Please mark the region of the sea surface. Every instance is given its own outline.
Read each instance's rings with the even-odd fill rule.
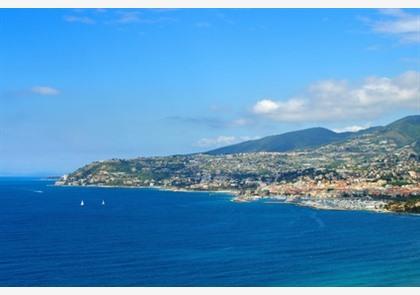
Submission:
[[[73,187],[54,187],[52,181],[30,178],[0,178],[0,286],[420,286],[420,216],[366,212],[319,210],[287,204],[276,204],[260,202],[248,203],[231,203],[231,196],[225,194],[173,192],[148,189]],[[83,199],[86,206],[79,206]]]

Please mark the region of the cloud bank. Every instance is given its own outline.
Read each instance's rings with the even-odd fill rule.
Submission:
[[[420,14],[410,14],[400,9],[385,9],[380,11],[382,15],[386,16],[386,19],[372,22],[371,24],[373,31],[384,34],[392,35],[398,37],[402,42],[407,43],[420,43]]]
[[[78,23],[90,25],[95,24],[112,24],[117,25],[140,24],[138,23],[147,24],[155,24],[159,23],[172,22],[177,19],[165,16],[160,16],[161,14],[160,10],[140,9],[135,10],[131,9],[112,9],[108,10],[100,9],[83,9],[81,10],[73,10],[73,15],[66,15],[63,17],[64,21],[71,23]]]
[[[330,80],[320,81],[309,86],[303,95],[282,100],[264,99],[257,101],[252,108],[252,112],[258,116],[281,122],[314,122],[341,121],[344,119],[368,119],[374,116],[378,116],[388,111],[398,109],[415,109],[420,110],[420,72],[414,71],[408,71],[394,78],[372,76],[365,79],[360,83],[353,84],[345,80]]]

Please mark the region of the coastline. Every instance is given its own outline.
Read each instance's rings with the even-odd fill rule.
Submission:
[[[392,211],[385,209],[386,202],[382,200],[378,200],[351,198],[326,198],[312,197],[290,196],[259,196],[255,195],[250,197],[240,196],[235,197],[232,201],[237,202],[248,202],[265,200],[265,203],[269,203],[273,204],[277,203],[282,204],[291,204],[304,207],[308,207],[323,210],[357,211],[367,211],[379,213],[397,213]]]
[[[321,210],[359,211],[367,211],[377,213],[402,213],[388,210],[384,208],[385,202],[381,200],[352,199],[336,198],[321,198],[311,197],[289,196],[261,196],[257,195],[249,196],[240,195],[239,191],[223,190],[191,190],[172,187],[150,186],[135,186],[113,185],[76,185],[54,184],[51,186],[64,187],[83,187],[106,188],[148,189],[175,192],[197,193],[218,194],[223,194],[230,195],[231,199],[230,202],[241,203],[245,203],[265,200],[265,203],[276,204],[289,204]],[[403,214],[410,214],[408,211]]]
[[[339,203],[344,201],[342,199],[338,199],[318,200],[317,199],[306,202],[287,200],[289,201],[279,201],[275,198],[270,198],[271,201],[267,201],[264,203],[269,203],[273,204],[277,203],[286,204],[292,204],[297,206],[306,207],[312,208],[320,210],[324,210],[347,211],[366,211],[376,213],[398,213],[382,208],[377,208],[365,206],[351,206],[353,207],[339,205]],[[334,205],[326,205],[321,201],[327,201],[335,203]]]
[[[210,190],[194,190],[182,189],[174,187],[149,186],[135,186],[113,185],[96,185],[92,184],[86,185],[77,185],[57,184],[53,184],[50,186],[61,187],[81,187],[104,188],[116,188],[139,189],[146,189],[164,191],[178,192],[195,193],[221,194],[225,194],[230,195],[233,197],[235,197],[239,196],[239,192],[235,191],[225,190],[220,190],[216,191]]]

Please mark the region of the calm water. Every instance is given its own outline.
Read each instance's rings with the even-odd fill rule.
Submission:
[[[375,286],[420,286],[420,217],[362,212],[324,211],[283,204],[251,203],[232,203],[229,196],[219,194],[168,192],[144,189],[124,189],[52,187],[51,182],[33,179],[0,178],[0,286]],[[86,202],[84,207],[79,206],[82,199]],[[100,205],[103,198],[106,203],[105,207]]]

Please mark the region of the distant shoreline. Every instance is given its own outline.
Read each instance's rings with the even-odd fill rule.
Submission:
[[[61,187],[81,187],[104,188],[117,188],[140,189],[148,189],[162,191],[180,192],[193,193],[208,193],[227,194],[233,196],[239,196],[239,193],[235,191],[223,190],[216,191],[210,190],[193,190],[174,188],[169,187],[153,186],[135,186],[113,185],[76,185],[54,184],[50,186]]]
[[[321,210],[358,211],[367,211],[377,213],[386,213],[403,214],[418,215],[413,213],[397,212],[387,210],[383,208],[374,208],[365,206],[355,207],[344,207],[341,203],[349,200],[341,198],[330,198],[326,199],[316,198],[309,198],[277,196],[241,196],[238,191],[221,190],[217,191],[211,190],[193,190],[155,186],[135,186],[113,185],[76,185],[54,184],[51,186],[62,187],[81,187],[104,188],[116,188],[139,189],[148,189],[160,191],[180,192],[191,193],[223,194],[231,196],[231,201],[237,203],[245,203],[266,200],[267,203],[292,204],[298,206],[311,208]],[[326,205],[322,203],[326,201],[330,202],[334,205]],[[379,201],[371,201],[375,203]]]

